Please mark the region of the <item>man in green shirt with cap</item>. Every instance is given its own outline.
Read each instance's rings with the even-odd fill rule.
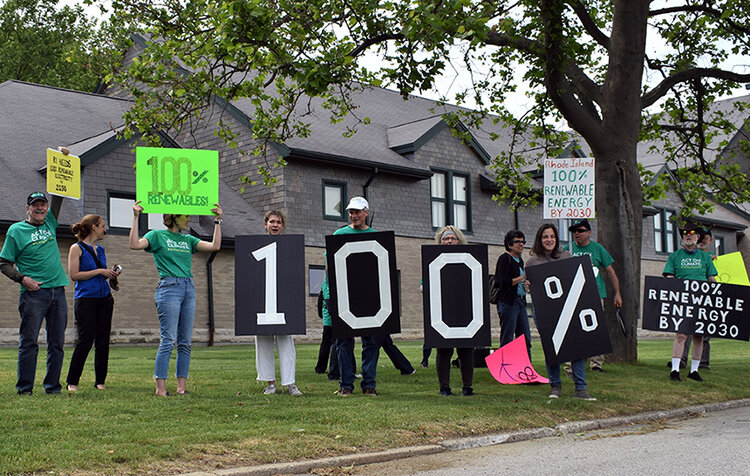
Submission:
[[[718,273],[714,265],[710,254],[698,248],[697,244],[703,236],[701,228],[694,225],[688,225],[682,232],[682,248],[669,255],[662,276],[676,278],[715,282]],[[674,381],[681,381],[679,373],[680,361],[687,338],[687,334],[676,333],[673,346],[670,379]],[[703,336],[695,333],[692,337],[693,349],[690,371],[687,378],[700,382],[704,381],[698,372],[703,349]]]
[[[67,305],[64,287],[69,284],[61,262],[56,236],[57,220],[62,202],[62,198],[54,196],[51,205],[43,192],[33,192],[27,197],[26,206],[27,219],[9,226],[0,255],[0,271],[14,281],[20,284],[19,312],[20,316],[17,394],[31,396],[34,383],[38,351],[37,341],[42,322],[46,318],[47,344],[47,372],[43,384],[46,394],[58,394],[61,390],[59,379],[63,361],[63,350],[67,320]]]
[[[591,226],[588,220],[584,219],[574,223],[569,227],[569,231],[573,234],[573,239],[564,249],[569,250],[573,256],[587,255],[591,258],[597,285],[603,308],[605,307],[605,300],[607,296],[606,286],[602,275],[605,271],[615,292],[613,301],[617,308],[622,307],[622,298],[620,293],[619,280],[613,266],[614,260],[605,248],[600,244],[591,239]],[[605,359],[603,355],[590,357],[590,367],[592,371],[596,371],[603,372],[603,364]]]

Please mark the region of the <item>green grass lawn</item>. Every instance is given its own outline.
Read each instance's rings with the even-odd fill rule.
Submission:
[[[414,376],[401,376],[382,352],[378,370],[378,397],[364,397],[358,389],[347,399],[336,397],[337,383],[313,372],[318,345],[297,345],[297,383],[305,396],[261,395],[263,385],[256,381],[253,346],[194,347],[189,385],[191,396],[153,397],[153,361],[157,346],[112,347],[106,392],[93,389],[93,350],[81,380],[81,390],[75,394],[45,395],[41,384],[45,369],[45,349],[41,349],[34,396],[15,395],[17,349],[0,349],[0,473],[165,473],[287,461],[437,442],[446,438],[553,425],[566,421],[605,417],[750,397],[750,345],[746,342],[713,339],[710,370],[701,372],[706,382],[670,382],[666,363],[670,357],[672,340],[642,341],[639,345],[639,362],[632,364],[606,363],[606,374],[587,372],[588,389],[598,402],[572,400],[573,386],[571,378],[563,378],[563,399],[549,401],[547,385],[501,385],[484,369],[476,369],[474,380],[475,397],[439,397],[433,356],[428,369],[418,368]],[[415,365],[421,360],[421,342],[400,342],[399,346]],[[545,376],[541,346],[537,340],[533,346],[533,364]],[[459,369],[452,369],[453,389],[460,389]],[[72,349],[67,349],[62,378],[66,375]],[[175,381],[171,377],[167,388],[173,392]]]

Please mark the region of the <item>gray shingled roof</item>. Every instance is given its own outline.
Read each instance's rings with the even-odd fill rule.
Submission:
[[[329,111],[321,107],[321,100],[314,98],[299,106],[296,117],[311,125],[309,137],[293,137],[286,140],[283,144],[290,149],[290,155],[301,157],[330,157],[342,160],[347,159],[353,164],[379,165],[423,176],[430,173],[428,168],[399,153],[411,145],[419,145],[421,139],[440,125],[442,114],[453,112],[468,112],[466,108],[450,105],[441,105],[437,101],[410,95],[406,100],[398,92],[376,87],[365,87],[351,94],[352,100],[357,106],[352,115],[347,116],[340,122],[331,124]],[[493,125],[491,119],[487,119],[480,129],[469,129],[478,149],[482,149],[491,160],[510,147],[511,132],[500,125]],[[232,104],[249,118],[253,117],[255,107],[249,99],[239,99]],[[348,128],[354,128],[358,131],[349,138],[344,135]],[[489,138],[492,131],[500,136],[496,141]],[[365,118],[369,119],[369,124],[359,123]]]
[[[2,173],[2,199],[0,203],[0,221],[13,222],[25,219],[25,200],[30,191],[46,191],[46,179],[40,171],[46,167],[46,149],[61,145],[68,146],[73,154],[81,157],[85,161],[87,155],[98,156],[96,150],[117,139],[116,132],[123,124],[123,114],[132,105],[130,101],[107,96],[45,86],[11,80],[0,84],[0,163]],[[231,237],[241,234],[263,233],[262,216],[226,183],[220,181],[220,196],[227,220],[223,228],[224,236]],[[80,220],[81,215],[70,200],[65,199],[59,220],[61,224],[71,224]],[[209,237],[213,230],[213,220],[209,218],[205,224],[195,220],[192,224],[198,234]]]
[[[733,124],[737,130],[729,134],[722,132],[713,136],[712,141],[707,147],[703,154],[708,162],[715,161],[724,150],[717,148],[722,141],[729,141],[736,136],[738,132],[742,134],[741,130],[750,116],[750,110],[736,110],[737,103],[750,103],[750,95],[717,101],[712,104],[707,115],[707,121],[711,121],[718,113],[723,114],[723,118]],[[639,143],[637,151],[639,162],[652,171],[656,171],[665,164],[668,156],[663,150],[664,141],[660,140],[644,141]],[[678,165],[683,166],[693,166],[696,162],[694,157],[686,155],[683,159],[678,158]],[[649,150],[653,147],[657,148],[653,151]],[[750,140],[746,135],[745,140]]]
[[[399,150],[398,146],[420,145],[422,140],[439,125],[441,115],[454,112],[467,113],[470,109],[448,104],[442,105],[437,101],[409,94],[405,99],[399,92],[381,88],[353,83],[351,98],[355,106],[354,111],[340,122],[331,123],[329,110],[323,108],[321,99],[304,97],[300,100],[293,116],[311,125],[309,137],[293,137],[286,140],[282,146],[285,156],[327,160],[353,166],[379,167],[383,170],[420,177],[427,177],[431,175],[429,168],[413,161],[408,153],[401,155],[394,148]],[[494,124],[490,116],[479,128],[469,128],[475,142],[471,144],[482,158],[491,159],[510,149],[513,132],[501,123]],[[232,105],[250,120],[254,117],[256,106],[247,98],[234,101]],[[132,36],[137,48],[144,48],[150,41],[160,41],[138,32]],[[516,137],[515,150],[519,153],[528,153],[539,148],[530,148],[523,138]],[[252,73],[235,73],[234,77],[238,82],[246,79]],[[351,127],[359,131],[349,138],[344,135]],[[191,69],[177,60],[178,67],[189,73]],[[274,95],[273,85],[266,91]],[[369,124],[359,123],[365,118],[369,120]],[[496,141],[491,139],[492,134],[498,134]]]
[[[123,113],[131,106],[128,101],[105,96],[33,84],[11,80],[0,84],[0,145],[0,166],[2,170],[2,189],[3,199],[0,203],[0,221],[19,221],[25,218],[25,199],[32,190],[46,191],[46,178],[38,171],[46,164],[46,149],[69,145],[107,131],[114,120],[114,126],[121,125]],[[69,200],[64,200],[59,222],[66,224],[74,223],[82,217]]]

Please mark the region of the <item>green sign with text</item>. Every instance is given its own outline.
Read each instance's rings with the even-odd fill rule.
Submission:
[[[188,215],[212,215],[211,210],[219,200],[218,189],[219,180],[218,167],[218,151],[164,148],[138,147],[136,151],[136,199],[140,201],[145,213],[183,214]]]

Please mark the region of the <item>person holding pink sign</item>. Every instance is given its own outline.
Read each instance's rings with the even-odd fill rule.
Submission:
[[[154,376],[156,383],[156,396],[168,396],[166,382],[172,349],[177,346],[176,370],[177,386],[176,391],[178,395],[188,394],[186,386],[190,363],[191,345],[195,308],[195,291],[191,272],[192,254],[196,252],[208,252],[219,251],[221,244],[221,236],[222,210],[218,203],[211,211],[216,215],[213,237],[211,243],[181,232],[187,229],[191,218],[187,215],[165,214],[163,220],[166,230],[152,230],[140,239],[138,235],[138,220],[143,208],[137,200],[133,206],[134,217],[129,236],[130,249],[151,252],[160,277],[159,284],[155,292],[155,302],[158,314],[160,327],[160,344],[156,355]]]

